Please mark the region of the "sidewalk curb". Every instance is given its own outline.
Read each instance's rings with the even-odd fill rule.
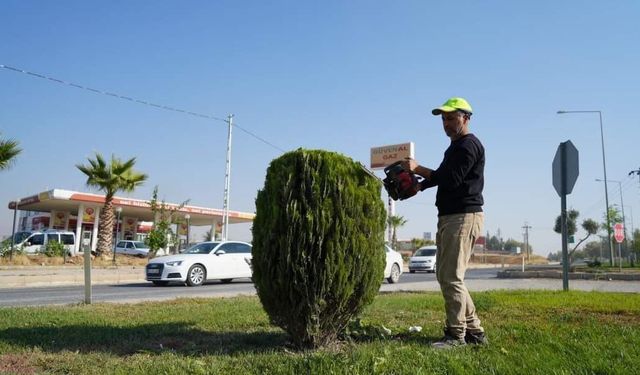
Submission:
[[[608,273],[573,272],[569,272],[568,278],[572,280],[605,280],[636,281],[640,280],[640,274],[636,273],[631,274],[606,272]],[[506,270],[497,272],[497,277],[502,279],[511,278],[536,278],[563,279],[563,272],[558,270],[530,271],[522,271]]]
[[[32,287],[70,285],[84,285],[84,268],[80,267],[75,267],[71,268],[67,267],[24,267],[26,268],[14,269],[16,268],[0,270],[0,288],[11,288]],[[111,267],[109,268],[92,268],[91,273],[91,280],[92,284],[117,284],[146,282],[144,271],[144,267],[129,267],[115,268]]]

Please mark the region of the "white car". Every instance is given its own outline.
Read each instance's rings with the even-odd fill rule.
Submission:
[[[409,269],[410,273],[414,273],[417,271],[436,272],[436,255],[437,247],[434,245],[430,245],[419,248],[409,260]]]
[[[386,259],[386,264],[384,272],[384,278],[386,278],[388,282],[392,284],[398,282],[401,274],[403,273],[403,262],[402,255],[391,248],[387,245],[385,245]]]
[[[141,241],[121,240],[123,241],[118,241],[115,248],[115,253],[120,254],[131,255],[141,257],[147,257],[150,249],[148,245]]]
[[[150,281],[157,285],[166,285],[172,281],[185,283],[190,286],[201,286],[205,281],[218,279],[225,283],[231,282],[234,278],[248,278],[252,276],[251,262],[252,256],[251,252],[252,248],[249,243],[237,241],[224,241],[222,242],[205,242],[197,244],[176,255],[172,255],[154,258],[149,261],[145,269],[146,280]]]
[[[69,255],[73,255],[75,247],[75,233],[70,231],[63,231],[49,229],[35,232],[25,231],[15,233],[14,238],[15,248],[20,248],[25,254],[34,254],[41,253],[46,249],[48,242],[59,242],[63,244]]]

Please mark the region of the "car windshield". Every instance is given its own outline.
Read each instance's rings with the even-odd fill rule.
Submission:
[[[436,249],[420,249],[413,255],[416,256],[435,256],[436,254]]]
[[[137,249],[148,249],[149,247],[144,242],[140,241],[138,241],[134,242],[134,244]]]
[[[209,254],[213,248],[214,249],[219,243],[220,242],[208,242],[206,243],[201,243],[193,246],[187,249],[182,253],[184,254]]]
[[[16,232],[14,236],[14,243],[18,244],[19,243],[20,243],[28,237],[31,233],[32,232]]]

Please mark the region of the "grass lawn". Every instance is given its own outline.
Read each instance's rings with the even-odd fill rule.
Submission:
[[[470,346],[444,351],[433,350],[429,344],[440,336],[444,318],[442,297],[437,293],[403,293],[381,294],[362,316],[364,324],[374,327],[383,325],[393,333],[387,336],[362,336],[333,348],[304,352],[291,348],[283,331],[271,325],[256,296],[219,299],[183,299],[169,302],[81,305],[62,307],[0,309],[0,373],[177,374],[475,374],[577,374],[640,373],[640,294],[587,292],[499,291],[472,294],[491,343],[484,347]],[[424,327],[420,333],[408,333],[408,327],[417,325]]]

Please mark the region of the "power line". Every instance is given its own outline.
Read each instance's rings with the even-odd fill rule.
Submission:
[[[586,215],[591,213],[596,210],[596,207],[600,205],[605,199],[602,197],[595,202],[593,203],[584,210],[582,210],[584,215],[586,216]],[[628,180],[622,182],[622,190],[623,192],[627,192],[627,190],[633,186],[633,179],[626,179]],[[621,194],[617,191],[614,193],[619,196]],[[613,180],[609,180],[610,183]]]
[[[138,99],[128,96],[93,88],[42,74],[32,72],[18,68],[1,64],[0,67],[8,70],[28,75],[60,84],[65,85],[95,93],[117,98],[131,102],[169,111],[181,113],[197,117],[209,119],[221,122],[228,124],[228,120],[215,116],[200,113],[169,106],[157,104],[149,101]],[[287,152],[270,142],[246,129],[243,128],[234,123],[235,127],[258,140],[282,152]]]

